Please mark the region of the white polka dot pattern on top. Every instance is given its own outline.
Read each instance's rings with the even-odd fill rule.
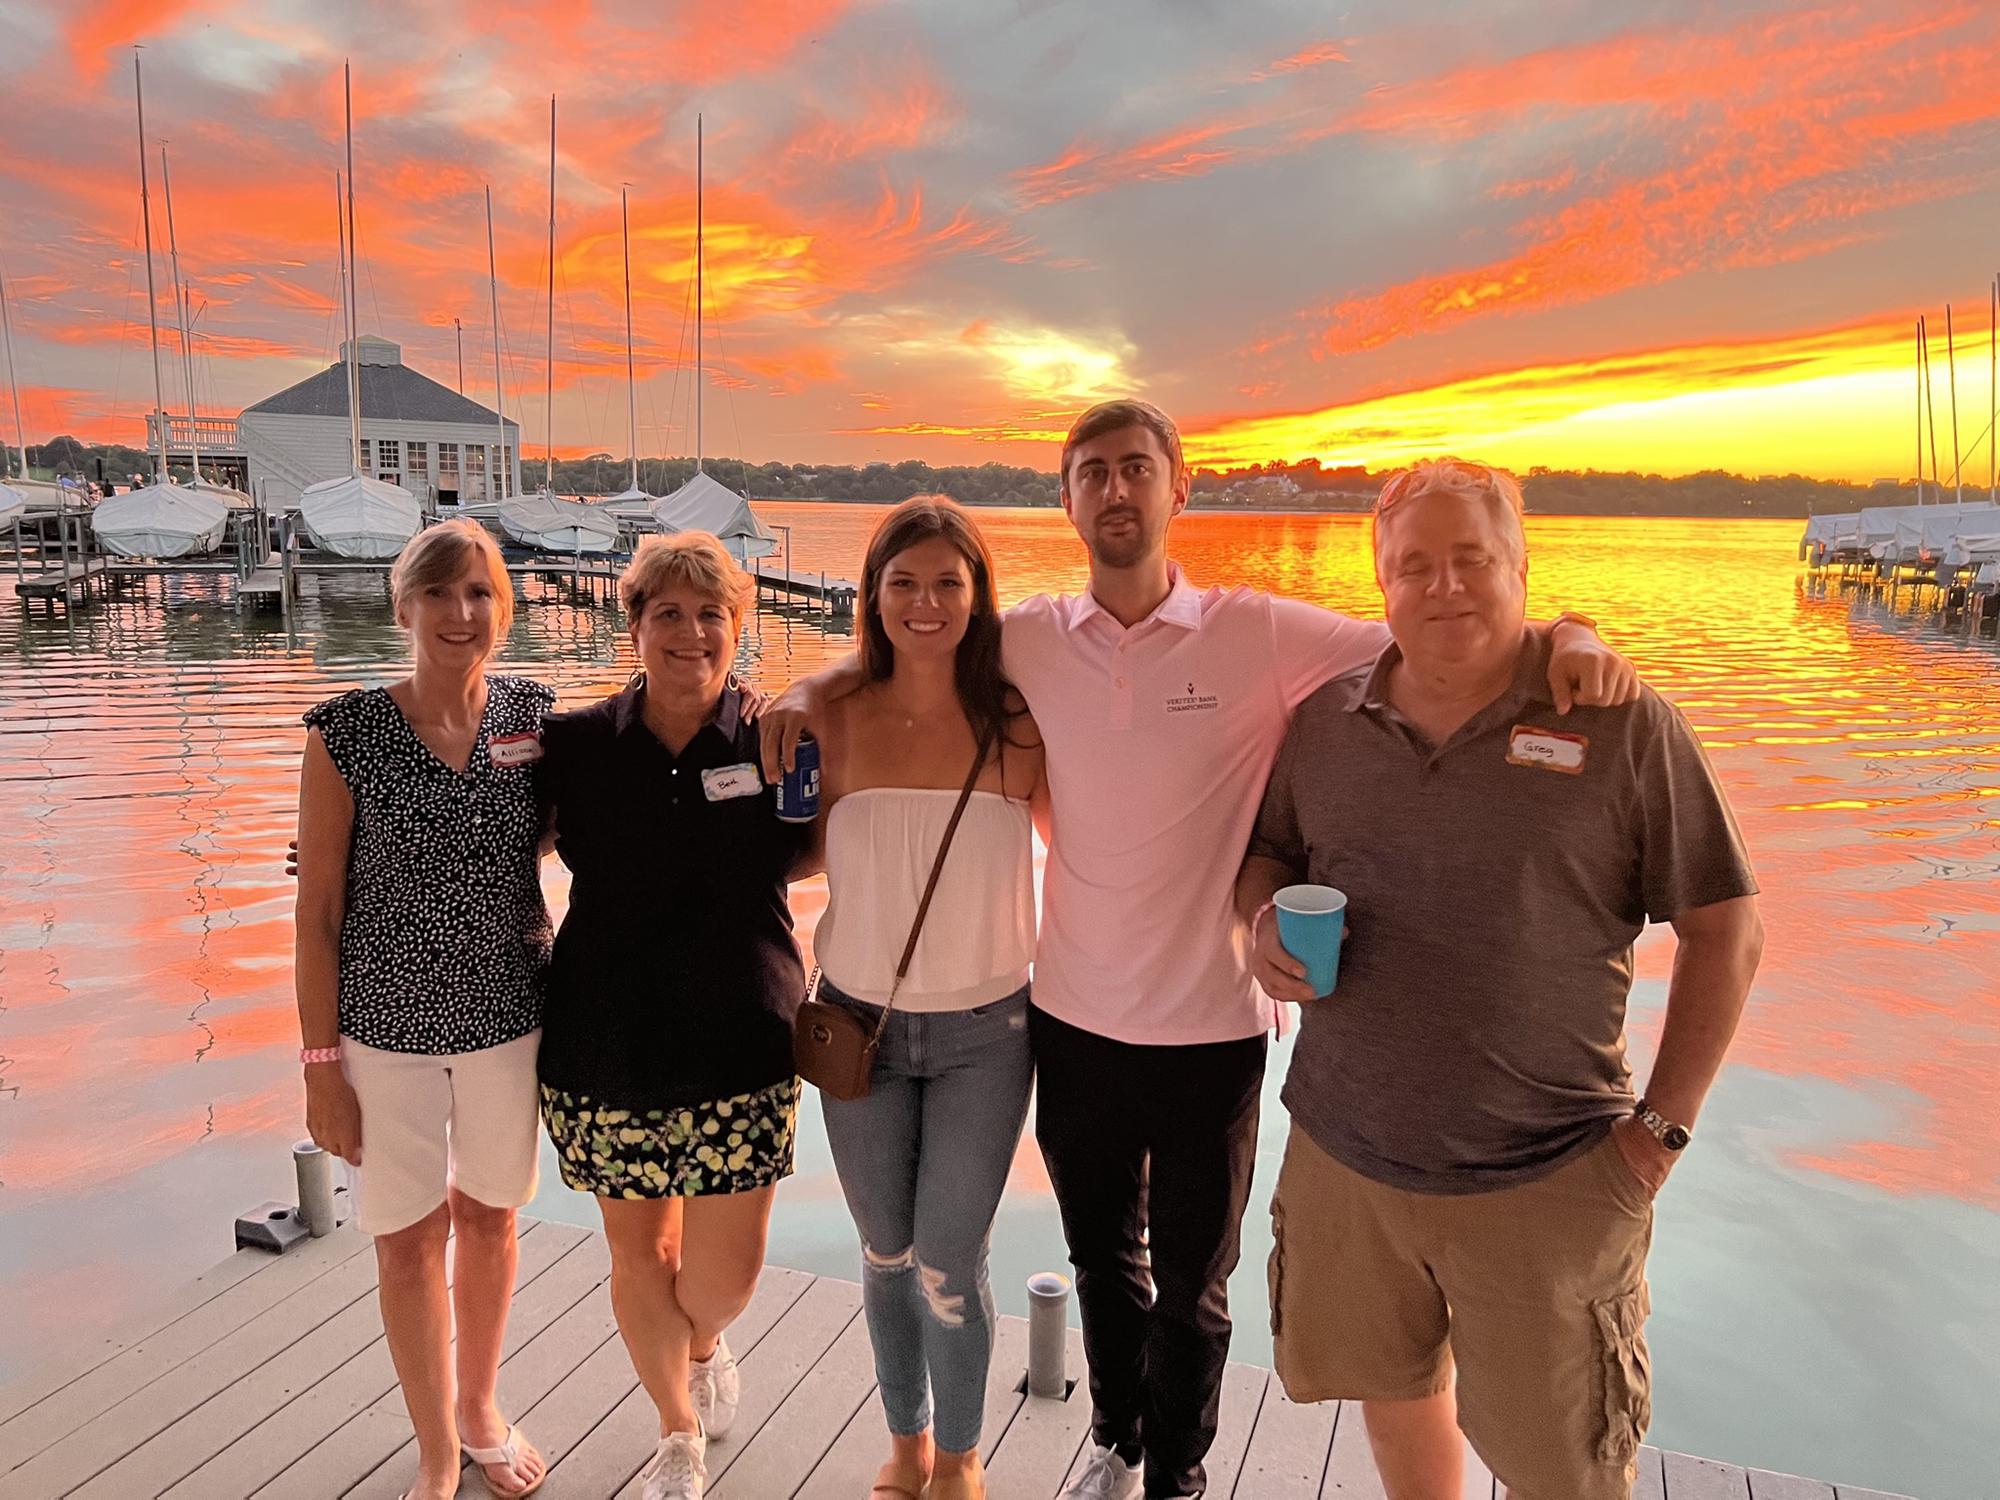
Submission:
[[[437,1055],[471,1052],[513,1041],[540,1026],[543,978],[553,935],[539,880],[539,823],[534,764],[516,755],[493,756],[494,740],[539,733],[541,719],[555,702],[552,690],[528,679],[490,675],[486,709],[465,772],[448,767],[421,740],[385,688],[355,690],[318,704],[303,719],[319,732],[356,805],[339,952],[339,1028],[343,1035],[380,1050]]]

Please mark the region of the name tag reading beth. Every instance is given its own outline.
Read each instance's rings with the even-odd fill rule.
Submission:
[[[1586,736],[1518,724],[1511,731],[1507,761],[1511,764],[1538,767],[1567,774],[1578,774],[1583,770],[1589,741]]]
[[[506,768],[528,765],[542,758],[544,751],[538,733],[522,733],[494,738],[489,744],[489,758],[495,766]]]
[[[763,782],[758,767],[752,763],[743,763],[735,765],[702,771],[702,781],[707,801],[719,801],[758,795],[763,789]]]

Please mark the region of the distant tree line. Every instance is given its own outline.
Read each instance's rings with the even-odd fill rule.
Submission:
[[[1910,482],[1865,485],[1796,475],[1745,477],[1713,469],[1680,476],[1534,468],[1521,475],[1528,510],[1539,514],[1780,517],[1856,510],[1867,505],[1916,503]],[[764,463],[717,457],[703,464],[708,474],[753,499],[790,499],[892,504],[919,494],[945,494],[967,505],[1058,506],[1058,484],[1054,473],[1001,464],[934,466],[918,459],[861,465]],[[1366,511],[1388,474],[1357,466],[1325,467],[1311,459],[1195,472],[1191,504],[1203,509]],[[151,455],[125,445],[91,445],[66,435],[28,449],[31,469],[125,482],[133,474],[151,474]],[[555,463],[555,488],[562,494],[602,495],[622,491],[630,481],[630,462],[601,453]],[[696,472],[693,458],[642,458],[639,467],[640,486],[654,494],[670,494]],[[522,471],[531,487],[542,479],[542,464],[527,460]]]

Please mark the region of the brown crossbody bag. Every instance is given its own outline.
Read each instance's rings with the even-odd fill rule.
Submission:
[[[873,1067],[897,992],[906,976],[952,840],[982,770],[991,741],[990,736],[980,741],[975,760],[946,827],[902,954],[887,1003],[872,1026],[850,1008],[817,999],[821,971],[815,966],[794,1021],[794,1051],[796,1072],[830,1097],[844,1101],[865,1097],[870,1091]]]

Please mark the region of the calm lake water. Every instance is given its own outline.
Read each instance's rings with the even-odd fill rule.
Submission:
[[[1653,1258],[1656,1441],[1672,1448],[1942,1500],[2000,1497],[2000,1120],[1990,1102],[2000,1070],[2000,652],[1803,583],[1793,560],[1797,523],[1551,519],[1531,522],[1533,610],[1585,610],[1694,721],[1729,788],[1763,882],[1769,948],[1745,1022],[1688,1158],[1663,1198]],[[397,676],[403,650],[378,583],[312,582],[292,622],[238,611],[205,584],[75,611],[19,607],[0,572],[0,1381],[22,1369],[46,1342],[95,1334],[227,1253],[234,1214],[291,1192],[288,1144],[303,1131],[290,977],[291,893],[280,860],[294,817],[301,711],[332,692]],[[1248,583],[1363,614],[1379,614],[1361,522],[1347,517],[1190,515],[1176,524],[1175,551],[1195,581]],[[503,657],[578,705],[623,683],[631,654],[612,614],[536,591]],[[773,1261],[853,1276],[859,1254],[810,1105],[797,1177],[780,1192]],[[983,512],[1007,599],[1083,586],[1085,555],[1059,512]],[[1056,1215],[1031,1142],[1019,1156],[992,1257],[1002,1306],[1024,1312],[1023,1277],[1064,1259]],[[1274,1053],[1255,1193],[1235,1295],[1238,1358],[1265,1362],[1264,1209],[1286,1126],[1276,1090],[1289,1056]],[[744,669],[773,688],[851,648],[851,635],[807,611],[766,607],[744,633]],[[766,519],[793,525],[797,562],[852,577],[878,507],[770,505]],[[1661,929],[1643,942],[1629,1029],[1642,1074],[1658,1033],[1673,942]],[[592,1225],[593,1205],[561,1188],[550,1163],[534,1212]],[[794,901],[808,932],[825,894],[807,887]],[[561,905],[565,881],[549,861],[550,898]]]

